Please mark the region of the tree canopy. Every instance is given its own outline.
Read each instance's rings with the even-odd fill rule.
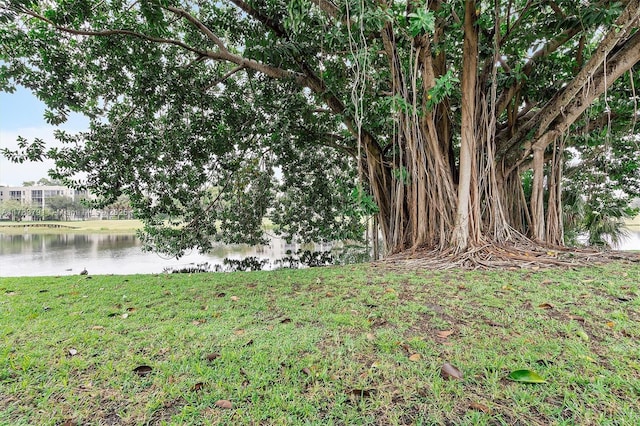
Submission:
[[[597,188],[610,199],[625,200],[640,193],[637,93],[640,55],[640,0],[605,1],[537,0],[366,1],[362,0],[100,1],[43,1],[11,0],[0,3],[0,90],[10,91],[18,84],[30,89],[49,106],[45,116],[51,124],[61,123],[71,110],[91,117],[90,129],[78,134],[56,133],[64,148],[49,148],[41,141],[22,141],[22,152],[4,153],[17,161],[50,157],[57,163],[52,177],[95,192],[105,204],[126,193],[139,217],[145,221],[145,241],[157,250],[178,254],[189,247],[210,248],[212,238],[228,242],[259,242],[262,219],[268,215],[285,235],[309,239],[340,239],[361,236],[364,217],[375,213],[388,253],[424,246],[460,254],[482,247],[527,242],[544,245],[564,245],[563,185],[584,194],[584,188]],[[582,164],[577,173],[568,173],[571,165]]]

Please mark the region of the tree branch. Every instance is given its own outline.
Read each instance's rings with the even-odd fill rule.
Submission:
[[[614,77],[619,70],[610,68],[616,63],[616,57],[628,67],[621,72],[625,72],[636,63],[627,64],[619,54],[624,51],[630,60],[640,55],[640,47],[636,53],[632,50],[637,43],[639,32],[629,39],[624,40],[635,27],[640,15],[640,0],[629,0],[626,8],[615,22],[614,29],[607,33],[589,60],[569,84],[559,92],[532,118],[528,122],[523,124],[507,143],[501,144],[496,154],[497,157],[504,157],[508,151],[519,145],[530,131],[537,128],[533,141],[541,140],[542,136],[549,130],[552,123],[561,117],[561,121],[565,121],[569,108],[575,109],[578,103],[583,107],[579,115],[586,109],[590,102],[602,93],[618,76]],[[617,47],[623,46],[610,59],[606,57]],[[607,66],[612,70],[598,71],[603,65],[607,58]],[[578,118],[576,116],[569,122],[569,126]],[[542,142],[535,142],[539,147]],[[531,152],[529,147],[526,151]],[[604,84],[607,79],[607,85]],[[582,92],[582,96],[578,95]]]
[[[544,133],[553,120],[557,118],[567,106],[587,84],[599,67],[601,67],[606,58],[619,42],[627,36],[629,31],[635,27],[637,21],[640,17],[640,0],[631,0],[625,9],[615,23],[612,30],[609,31],[599,45],[597,49],[582,69],[567,87],[551,99],[547,106],[543,110],[540,115],[538,130],[536,136],[539,137]]]
[[[277,21],[269,17],[264,15],[243,0],[232,0],[230,1],[250,16],[262,23],[268,28],[275,32],[279,37],[287,38],[286,32],[283,26]]]
[[[302,58],[294,58],[302,72],[303,76],[295,80],[300,84],[310,89],[322,98],[325,103],[334,114],[342,115],[342,120],[352,134],[357,137],[362,136],[362,140],[368,143],[372,142],[374,146],[368,147],[378,155],[381,154],[382,150],[374,137],[365,130],[358,131],[353,118],[347,114],[346,108],[342,101],[334,94],[330,91],[323,79],[320,78]],[[235,5],[269,29],[274,32],[277,36],[286,40],[290,40],[289,36],[281,23],[265,15],[242,0],[231,0]]]
[[[313,4],[317,6],[326,13],[332,18],[336,20],[340,19],[340,11],[338,7],[334,5],[332,1],[326,0],[311,0]]]
[[[577,25],[572,28],[566,30],[557,37],[549,41],[543,48],[536,51],[533,54],[522,69],[522,74],[529,76],[533,70],[537,59],[548,56],[566,43],[583,29]],[[515,95],[523,87],[523,82],[519,80],[513,83],[507,90],[502,92],[497,103],[496,115],[499,116],[504,111]]]
[[[319,143],[324,146],[336,149],[345,153],[355,159],[357,159],[357,149],[339,144],[337,141],[343,140],[343,138],[337,135],[328,133],[324,135],[324,138],[319,139]]]
[[[221,39],[214,34],[210,29],[199,20],[185,10],[171,6],[166,7],[160,6],[167,10],[185,19],[194,25],[199,31],[205,35],[218,46],[219,49],[225,52],[228,51],[225,46]]]
[[[606,61],[606,66],[596,71],[595,75],[591,76],[588,84],[584,84],[572,99],[564,105],[549,104],[529,122],[536,122],[550,108],[559,108],[554,120],[541,131],[540,126],[533,141],[527,144],[524,151],[514,163],[513,169],[524,161],[534,150],[543,150],[557,137],[568,131],[570,127],[592,103],[599,96],[620,77],[640,61],[640,30],[630,37],[624,44],[613,56]],[[520,130],[517,135],[513,137],[511,147],[518,146]]]
[[[220,56],[214,52],[194,48],[178,40],[150,36],[139,32],[123,29],[103,30],[99,31],[74,29],[62,26],[55,23],[49,19],[31,10],[25,8],[20,10],[22,12],[27,15],[47,23],[56,29],[63,32],[74,35],[103,37],[107,36],[122,35],[138,38],[156,43],[175,45],[193,53],[200,55],[216,59]]]
[[[185,50],[213,60],[226,61],[260,72],[270,77],[278,79],[292,79],[301,82],[304,77],[296,73],[276,67],[264,64],[229,52],[224,46],[216,43],[221,51],[219,52],[198,49],[178,40],[151,36],[135,31],[123,29],[117,29],[96,31],[90,30],[79,30],[66,27],[57,24],[45,17],[27,9],[20,10],[27,15],[47,23],[56,29],[69,34],[85,36],[94,36],[101,37],[119,35],[128,36],[141,39],[160,44],[171,44],[182,48]],[[185,18],[202,30],[196,23],[199,22],[196,18],[188,19],[186,15]],[[216,36],[211,33],[215,39],[222,43]]]
[[[566,14],[560,8],[553,0],[550,0],[547,2],[551,8],[556,14],[557,15],[562,18],[566,18]]]
[[[502,48],[515,28],[517,28],[521,21],[525,18],[527,10],[532,6],[534,0],[528,0],[524,7],[520,11],[516,12],[518,17],[514,23],[511,26],[507,25],[507,29],[504,35],[500,38],[500,42],[499,47]],[[507,11],[510,12],[510,9]]]
[[[220,83],[224,81],[231,76],[236,73],[246,68],[245,64],[240,66],[236,67],[223,75],[219,78],[215,80],[203,88],[203,91],[206,91]]]

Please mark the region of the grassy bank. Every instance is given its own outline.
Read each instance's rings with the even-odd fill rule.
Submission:
[[[48,234],[63,233],[133,233],[138,229],[142,228],[142,222],[138,220],[88,220],[86,221],[38,221],[32,222],[28,221],[20,222],[0,222],[0,232],[13,234],[34,233],[44,233]]]
[[[24,425],[83,424],[133,425],[138,424],[319,424],[405,424],[640,425],[640,265],[616,264],[575,270],[484,272],[393,272],[378,266],[355,266],[289,271],[223,274],[17,278],[0,278],[0,412],[0,424]],[[510,372],[520,369],[535,370],[547,383],[525,384],[508,379]],[[449,362],[463,372],[463,380],[447,380],[440,371]],[[150,367],[139,374],[133,370],[141,365]]]
[[[133,233],[142,228],[144,224],[139,220],[89,220],[85,221],[32,221],[10,222],[0,222],[0,233],[19,234],[26,233],[44,233],[48,234],[57,233]],[[266,230],[273,230],[273,224],[269,219],[263,219],[263,228]]]
[[[626,221],[625,220],[625,225],[631,229],[636,229],[640,227],[640,215],[639,215],[634,218]]]

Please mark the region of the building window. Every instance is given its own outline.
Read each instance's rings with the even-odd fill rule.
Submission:
[[[57,190],[44,190],[44,198],[46,199],[60,195],[63,195],[63,191]]]
[[[32,204],[42,205],[43,201],[43,191],[41,190],[32,190],[31,193],[31,200]]]
[[[11,200],[20,201],[22,201],[22,191],[9,191],[9,196]]]

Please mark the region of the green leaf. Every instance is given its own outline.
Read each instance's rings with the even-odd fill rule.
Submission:
[[[430,11],[423,9],[417,9],[416,13],[412,13],[408,15],[410,24],[410,32],[413,37],[426,32],[433,33],[435,29],[435,15]]]
[[[546,380],[542,378],[539,374],[531,370],[526,369],[517,370],[513,371],[509,374],[509,378],[512,380],[523,383],[546,383]]]

